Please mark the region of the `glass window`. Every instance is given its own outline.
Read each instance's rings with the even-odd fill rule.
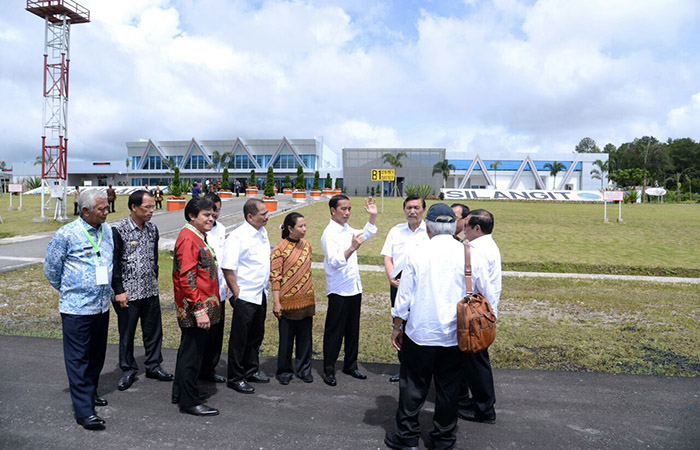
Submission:
[[[184,167],[186,169],[204,169],[206,168],[204,156],[202,155],[191,155]]]

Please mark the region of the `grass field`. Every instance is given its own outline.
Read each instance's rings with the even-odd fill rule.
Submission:
[[[661,375],[700,376],[700,308],[697,285],[682,284],[676,285],[632,282],[591,280],[506,278],[500,307],[498,336],[490,352],[494,367],[501,368],[564,370]],[[0,334],[26,335],[61,338],[61,330],[57,292],[45,281],[41,265],[0,275]],[[387,281],[382,273],[366,272],[362,274],[364,288],[359,360],[370,362],[395,362],[396,356],[389,343],[391,329]],[[165,347],[176,348],[179,343],[180,332],[176,322],[172,298],[171,257],[163,252],[160,283]],[[317,313],[314,320],[314,358],[322,358],[322,336],[327,304],[323,271],[315,269],[313,275],[317,296]],[[265,337],[262,348],[263,356],[276,356],[278,337],[277,322],[268,308]],[[119,342],[115,316],[112,311],[109,338],[111,343]],[[224,348],[226,352],[231,310],[228,306]],[[165,368],[174,369],[174,361],[165,361]],[[140,334],[136,345],[141,345]]]
[[[466,204],[473,209],[482,208],[491,211],[495,218],[494,237],[501,250],[505,270],[683,276],[700,278],[700,205],[670,204],[645,204],[623,205],[622,211],[623,223],[603,223],[603,204],[488,201],[471,201]],[[359,249],[358,256],[361,263],[381,265],[382,261],[380,254],[386,235],[392,226],[404,220],[401,199],[389,198],[384,201],[384,213],[377,218],[379,233]],[[320,242],[321,235],[329,220],[327,201],[322,201],[299,210],[306,216],[307,238],[313,245],[315,261],[322,261]],[[367,219],[362,198],[352,198],[353,210],[349,225],[361,229]],[[279,226],[285,216],[279,216],[270,220],[267,228],[272,244],[280,239]],[[613,207],[608,206],[608,217],[617,217]]]
[[[43,222],[33,222],[33,220],[41,216],[41,195],[24,195],[22,199],[23,207],[22,211],[18,211],[19,201],[19,196],[14,196],[12,199],[13,210],[9,210],[10,198],[10,194],[4,194],[0,199],[0,217],[2,217],[4,223],[0,225],[0,238],[4,238],[37,233],[52,231],[56,230],[65,224],[57,221],[50,220]],[[118,196],[115,205],[115,213],[110,214],[107,220],[112,221],[126,216],[128,213],[126,196]],[[50,209],[45,209],[45,218],[53,219],[54,214],[55,200],[51,200],[50,205]],[[72,216],[73,210],[72,195],[68,197],[68,220],[73,220],[76,216]]]
[[[494,366],[500,368],[545,369],[663,375],[700,376],[700,298],[698,285],[595,280],[506,278],[500,307],[498,337],[492,348],[491,355]],[[468,202],[471,209],[484,208],[494,212],[496,223],[494,236],[502,251],[505,269],[611,273],[700,276],[700,206],[667,204],[623,205],[624,223],[602,223],[602,205],[499,202]],[[0,333],[61,338],[61,327],[57,304],[58,294],[46,281],[40,265],[0,275]],[[364,288],[360,348],[360,361],[392,362],[397,358],[389,343],[390,321],[388,286],[384,273],[366,272],[362,274]],[[180,333],[176,323],[172,298],[171,255],[162,251],[160,284],[164,329],[164,346],[177,348]],[[378,217],[379,233],[360,248],[359,256],[361,263],[380,264],[379,253],[390,227],[404,220],[399,199],[385,199],[385,213]],[[314,260],[322,261],[320,237],[329,219],[326,201],[299,209],[307,217],[307,237],[314,247]],[[317,293],[317,313],[314,323],[314,358],[321,358],[323,328],[327,304],[323,271],[315,270],[313,275]],[[265,356],[275,355],[277,346],[277,322],[269,311],[262,351]],[[360,198],[354,198],[351,225],[361,229],[367,217]],[[269,220],[268,231],[273,245],[278,241],[283,215]],[[116,316],[111,314],[110,342],[117,343]],[[27,223],[19,219],[12,227],[27,234]],[[36,211],[24,211],[29,219],[38,216],[38,197]],[[3,211],[2,216],[6,221],[17,211]],[[7,207],[6,195],[0,201],[0,208]],[[165,366],[174,370],[174,361],[166,361]],[[57,224],[34,224],[56,229]]]

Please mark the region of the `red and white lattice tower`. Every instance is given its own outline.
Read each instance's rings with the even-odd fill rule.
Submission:
[[[90,22],[90,14],[88,10],[72,0],[27,0],[26,10],[45,20],[44,68],[43,81],[43,94],[44,98],[43,117],[42,152],[42,200],[41,217],[44,218],[45,201],[44,196],[47,189],[53,189],[52,196],[64,199],[57,202],[54,219],[66,219],[67,144],[68,140],[67,127],[68,100],[69,96],[70,25]],[[54,188],[62,185],[62,190]]]

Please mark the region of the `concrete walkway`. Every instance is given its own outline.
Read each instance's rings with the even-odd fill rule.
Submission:
[[[141,372],[136,383],[128,391],[120,392],[116,388],[119,377],[117,345],[109,345],[99,393],[109,401],[109,406],[97,410],[107,422],[107,431],[89,432],[78,426],[73,418],[60,340],[7,336],[0,337],[0,449],[89,449],[112,450],[135,449],[189,449],[322,450],[337,449],[360,450],[385,448],[382,442],[385,431],[391,427],[397,404],[398,385],[388,382],[389,375],[397,372],[397,366],[382,364],[361,364],[369,379],[361,382],[339,372],[337,387],[326,386],[321,380],[319,361],[314,361],[314,383],[306,384],[294,379],[287,387],[275,382],[256,386],[256,395],[241,395],[220,384],[203,383],[202,388],[212,394],[208,404],[221,410],[221,416],[200,418],[182,414],[169,402],[171,384],[148,379]],[[495,370],[498,420],[494,426],[459,421],[457,449],[697,449],[700,436],[700,378],[679,378],[566,372]],[[420,416],[423,439],[430,430],[434,398],[431,392]],[[176,350],[164,349],[164,368],[174,370]],[[263,359],[263,370],[269,374],[274,373],[276,362],[268,357]],[[135,351],[139,364],[143,368],[143,347]]]

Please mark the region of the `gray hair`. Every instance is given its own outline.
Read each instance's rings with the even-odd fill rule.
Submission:
[[[78,203],[79,209],[82,215],[83,208],[87,208],[90,212],[93,210],[96,204],[96,199],[101,198],[107,200],[107,195],[105,191],[98,189],[86,189],[81,191],[79,196]]]
[[[456,222],[436,222],[425,220],[426,225],[427,229],[431,234],[436,235],[441,235],[445,234],[451,236],[455,234],[457,225]]]

